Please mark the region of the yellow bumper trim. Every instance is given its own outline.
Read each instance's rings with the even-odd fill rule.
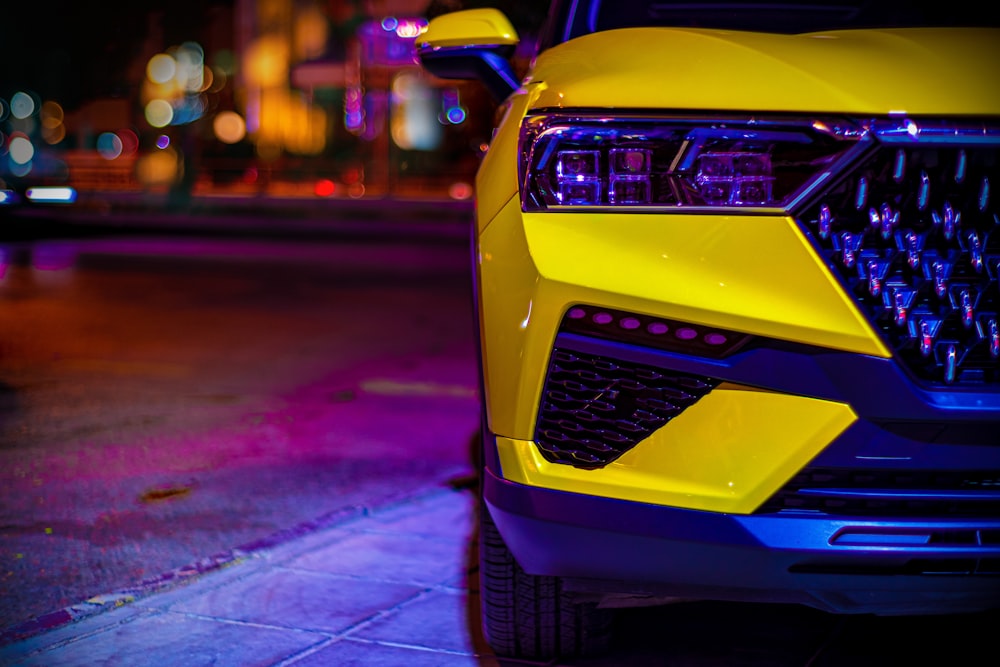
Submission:
[[[504,478],[526,485],[597,496],[692,509],[741,514],[751,513],[858,418],[851,408],[845,404],[727,384],[720,386],[608,466],[593,471],[547,461],[532,441],[496,438]]]

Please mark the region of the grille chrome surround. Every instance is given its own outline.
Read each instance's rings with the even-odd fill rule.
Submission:
[[[993,189],[1000,185],[1000,124],[985,126],[929,124],[925,132],[915,123],[898,123],[893,127],[875,131],[870,149],[836,177],[795,217],[875,330],[880,332],[898,359],[917,381],[929,388],[1000,388],[1000,205]]]
[[[543,456],[549,461],[589,469],[600,468],[614,461],[643,439],[689,407],[719,384],[717,380],[605,357],[555,348],[552,353],[537,422],[535,441]]]

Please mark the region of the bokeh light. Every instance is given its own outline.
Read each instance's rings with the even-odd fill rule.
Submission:
[[[62,124],[64,120],[64,112],[62,108],[57,102],[49,100],[43,103],[40,110],[41,123],[43,128],[53,128]]]
[[[177,71],[177,62],[172,56],[166,53],[160,53],[155,55],[148,61],[146,71],[148,79],[155,83],[164,84],[174,79]]]
[[[17,177],[23,177],[28,175],[32,170],[33,163],[30,161],[22,164],[14,162],[11,160],[8,166],[8,168],[11,174]]]
[[[150,153],[143,156],[136,162],[136,174],[139,181],[147,187],[160,187],[172,185],[177,179],[180,173],[180,157],[174,149],[168,147],[163,150]]]
[[[11,161],[19,165],[25,165],[30,163],[34,156],[35,150],[34,146],[28,137],[21,133],[14,133],[11,137],[8,143],[8,150]]]
[[[200,92],[211,91],[217,92],[220,88],[215,88],[215,74],[214,70],[206,66],[204,66],[202,75],[203,79],[202,87]]]
[[[124,128],[117,133],[122,143],[122,156],[131,156],[137,154],[139,147],[139,138],[135,131],[129,128]]]
[[[26,119],[32,116],[36,111],[36,104],[34,98],[29,94],[20,90],[12,95],[10,103],[11,114],[14,118],[21,119]]]
[[[467,200],[473,195],[473,189],[470,184],[463,182],[455,182],[449,188],[449,195],[452,199],[459,200]]]
[[[147,61],[145,79],[142,84],[141,99],[144,104],[147,122],[155,128],[190,123],[202,117],[206,109],[206,100],[203,94],[212,84],[215,75],[205,65],[203,47],[196,42],[188,41],[155,55]]]
[[[145,107],[144,114],[147,121],[152,127],[162,128],[170,124],[174,116],[174,110],[170,103],[162,99],[152,99]]]
[[[286,83],[289,69],[289,52],[287,43],[276,36],[263,36],[250,44],[245,53],[244,60],[244,73],[249,84],[264,88],[276,87]]]
[[[220,66],[215,66],[211,68],[211,80],[208,86],[208,91],[215,93],[222,91],[226,86],[228,79],[228,75]]]
[[[242,116],[232,111],[222,111],[217,114],[213,121],[213,130],[216,137],[221,141],[228,144],[234,144],[244,139],[246,135],[246,125]]]
[[[404,19],[398,22],[395,28],[396,35],[403,39],[410,39],[415,38],[420,34],[426,30],[427,24],[425,20]]]
[[[66,129],[64,123],[64,112],[60,104],[54,101],[50,100],[42,103],[39,114],[41,125],[41,132],[43,140],[50,145],[58,144],[66,137]]]
[[[294,42],[296,50],[296,55],[299,60],[307,60],[317,58],[323,54],[328,40],[328,25],[327,18],[319,7],[312,6],[300,10],[296,16]]]
[[[438,119],[436,96],[424,79],[414,74],[405,72],[397,75],[393,80],[391,92],[392,106],[390,125],[392,139],[401,148],[411,150],[433,150],[439,146],[443,138],[443,133]]]
[[[201,92],[204,87],[204,50],[197,42],[186,42],[175,49],[174,56],[177,66],[175,77],[180,88],[189,93]]]
[[[123,143],[120,137],[116,134],[112,132],[104,132],[97,137],[96,148],[99,154],[107,160],[112,160],[117,158],[123,153]]]
[[[202,95],[186,95],[173,101],[171,105],[172,109],[172,117],[169,124],[179,125],[192,122],[198,119],[204,114],[205,108],[205,101]]]
[[[331,179],[320,179],[315,185],[314,191],[317,196],[324,197],[329,197],[335,194],[336,190],[336,185]]]

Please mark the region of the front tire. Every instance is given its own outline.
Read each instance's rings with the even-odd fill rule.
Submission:
[[[502,657],[545,660],[560,657],[596,655],[607,651],[610,642],[613,614],[612,610],[598,609],[595,603],[578,603],[564,588],[560,577],[528,575],[515,560],[496,527],[485,504],[481,502],[479,535],[480,587],[482,622],[485,638],[495,653]]]

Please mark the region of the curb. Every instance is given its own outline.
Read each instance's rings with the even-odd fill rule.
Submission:
[[[143,580],[136,585],[93,596],[84,601],[22,622],[0,632],[0,648],[44,633],[137,601],[141,599],[187,583],[200,576],[242,563],[267,551],[315,533],[388,509],[439,493],[444,489],[455,491],[470,490],[472,477],[456,473],[437,483],[381,502],[373,506],[353,505],[331,511],[319,517],[257,539]]]

